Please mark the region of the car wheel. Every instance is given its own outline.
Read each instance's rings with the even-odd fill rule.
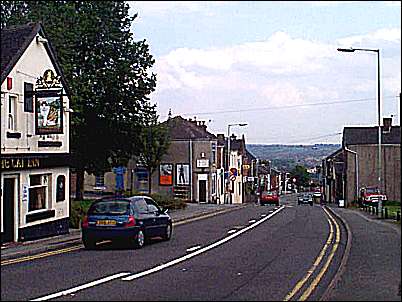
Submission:
[[[96,245],[96,242],[94,240],[87,238],[83,237],[82,242],[83,240],[83,244],[85,248],[86,249],[88,250],[95,249]]]
[[[165,232],[162,237],[164,239],[162,240],[169,241],[171,239],[173,228],[172,230],[172,225],[170,222],[166,227]]]
[[[142,248],[145,244],[145,236],[143,230],[139,230],[137,234],[134,239],[134,246],[137,250],[138,249]]]

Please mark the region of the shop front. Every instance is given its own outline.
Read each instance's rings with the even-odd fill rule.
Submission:
[[[68,154],[21,154],[11,156],[1,155],[1,182],[2,186],[1,211],[2,215],[1,224],[1,235],[2,242],[15,241],[25,241],[50,236],[68,233],[69,225],[69,179]]]

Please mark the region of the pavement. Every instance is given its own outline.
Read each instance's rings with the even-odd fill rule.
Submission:
[[[69,233],[65,234],[31,241],[6,243],[1,245],[1,261],[12,259],[25,257],[59,250],[68,249],[81,244],[81,229],[69,229]],[[174,225],[179,225],[191,220],[195,220],[207,218],[219,214],[228,212],[242,208],[251,204],[226,204],[222,205],[214,204],[206,204],[188,203],[185,209],[170,210],[168,213],[171,217]]]
[[[401,224],[394,219],[382,219],[361,209],[355,208],[344,208],[331,205],[327,205],[343,219],[348,226],[351,232],[351,240],[350,251],[347,256],[347,261],[343,272],[340,276],[333,289],[324,300],[333,301],[401,301]]]

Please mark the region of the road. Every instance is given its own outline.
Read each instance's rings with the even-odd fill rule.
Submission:
[[[332,212],[317,204],[313,206],[305,205],[297,206],[295,195],[282,196],[281,207],[252,205],[238,210],[208,218],[175,226],[172,240],[168,242],[154,241],[137,251],[123,246],[105,244],[98,250],[88,251],[81,248],[49,257],[1,266],[1,300],[21,300],[44,299],[81,301],[108,300],[121,301],[136,300],[319,300],[324,294],[339,268],[345,249],[347,238],[344,227]]]

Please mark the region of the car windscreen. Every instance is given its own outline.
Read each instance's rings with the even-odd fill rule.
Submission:
[[[110,200],[106,201],[100,201],[93,204],[90,208],[88,212],[88,215],[122,215],[129,214],[130,212],[130,205],[129,201],[125,200]]]
[[[366,188],[366,192],[369,194],[373,194],[378,193],[378,189],[376,188]]]

